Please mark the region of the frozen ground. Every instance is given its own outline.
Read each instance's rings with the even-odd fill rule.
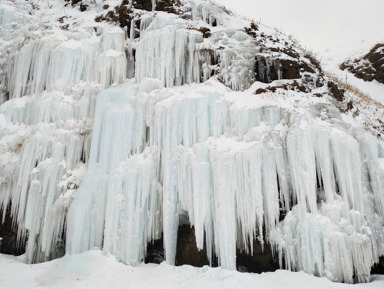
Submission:
[[[30,265],[23,263],[22,258],[0,254],[0,289],[27,289],[47,288],[51,289],[102,288],[133,288],[137,289],[144,288],[218,288],[222,289],[229,288],[252,288],[275,289],[325,288],[334,289],[353,288],[357,289],[364,288],[384,288],[384,276],[375,275],[371,277],[371,283],[350,285],[331,282],[327,279],[314,277],[302,272],[293,273],[288,271],[280,270],[273,273],[254,274],[244,273],[217,268],[211,268],[206,266],[202,268],[197,268],[189,266],[173,267],[163,263],[159,265],[145,264],[135,267],[127,266],[118,262],[112,257],[104,257],[98,249],[78,255],[66,256],[60,259],[40,264]]]

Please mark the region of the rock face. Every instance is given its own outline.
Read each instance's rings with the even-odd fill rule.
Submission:
[[[384,272],[384,257],[382,257],[378,260],[380,261],[372,267],[371,274],[382,274],[383,276]]]
[[[165,261],[165,257],[163,243],[163,238],[161,237],[160,239],[150,242],[147,246],[147,251],[146,256],[144,260],[145,263],[152,263],[159,264],[164,261]]]
[[[201,267],[207,265],[214,267],[218,266],[218,259],[213,255],[210,263],[207,257],[207,249],[205,243],[203,249],[199,250],[196,245],[195,229],[186,224],[178,227],[177,251],[176,254],[175,265],[179,266],[184,265],[191,265],[197,267]],[[251,272],[255,273],[270,272],[279,269],[279,264],[277,259],[277,255],[273,253],[269,245],[262,246],[260,242],[254,239],[253,246],[253,254],[242,251],[238,249],[237,251],[236,266],[238,271],[243,272]],[[145,263],[161,263],[164,259],[163,239],[160,239],[148,245]]]
[[[0,209],[0,238],[3,238],[0,241],[0,253],[6,254],[17,255],[22,255],[25,251],[25,246],[23,241],[23,244],[18,244],[17,239],[17,223],[13,222],[8,209],[4,215],[4,210]],[[3,217],[4,216],[4,220]]]
[[[269,272],[274,271],[280,268],[277,258],[277,255],[273,253],[270,246],[266,245],[262,246],[258,240],[254,240],[253,245],[253,254],[248,253],[237,250],[237,258],[236,262],[238,271],[242,271],[256,273]]]
[[[206,249],[206,244],[203,250],[199,250],[196,245],[195,229],[187,225],[179,226],[178,232],[177,249],[175,263],[177,265],[182,265],[186,264],[198,267],[201,267],[205,265],[209,265],[209,261],[208,261]]]
[[[347,70],[354,74],[357,77],[366,81],[371,81],[375,80],[380,83],[384,83],[384,43],[382,43],[374,46],[366,55],[361,58],[356,59],[352,60],[348,60],[341,64],[340,67],[343,70]]]
[[[150,0],[134,0],[133,2],[133,6],[137,9],[143,9],[141,10],[151,11],[152,9],[152,1]]]

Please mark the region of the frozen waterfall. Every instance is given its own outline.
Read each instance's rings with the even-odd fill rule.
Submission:
[[[60,24],[50,29],[43,19],[34,26],[43,29],[35,33],[27,28],[34,14],[21,1],[0,3],[0,48],[11,52],[7,58],[0,53],[0,206],[5,220],[7,207],[18,229],[18,243],[22,244],[27,238],[26,257],[29,263],[46,261],[63,255],[83,252],[96,246],[125,264],[137,265],[145,259],[148,244],[163,237],[167,263],[175,264],[178,228],[182,220],[194,228],[197,249],[205,249],[211,265],[217,256],[220,266],[236,270],[236,249],[253,255],[255,239],[264,247],[269,245],[279,258],[280,266],[292,270],[301,270],[339,282],[369,281],[371,267],[384,253],[384,141],[362,128],[361,123],[351,121],[352,116],[340,112],[325,85],[327,79],[317,71],[303,51],[295,49],[291,39],[265,27],[253,28],[249,21],[239,19],[207,1],[182,1],[181,15],[133,9],[130,29],[94,21],[101,7],[90,7],[91,20],[60,19],[69,23],[66,31]],[[283,73],[274,61],[280,56],[289,63],[295,63],[295,53],[303,65],[294,72],[304,79],[281,80]],[[273,66],[276,71],[275,84],[267,75]],[[318,97],[305,88],[317,89]],[[256,69],[261,58],[265,67]],[[269,83],[255,82],[265,78]]]
[[[66,213],[70,204],[71,195],[75,192],[81,181],[86,169],[86,163],[89,157],[91,125],[94,113],[95,97],[103,88],[124,81],[126,77],[125,36],[121,28],[110,28],[100,38],[88,33],[73,34],[69,37],[61,35],[51,35],[32,41],[24,46],[10,58],[8,69],[8,86],[10,99],[0,107],[0,113],[6,122],[0,124],[0,205],[5,208],[11,202],[11,213],[19,225],[18,242],[22,243],[27,235],[29,240],[26,250],[27,262],[38,262],[53,258],[58,255],[58,248],[63,247],[64,241],[63,237]]]
[[[67,252],[76,253],[101,245],[106,254],[111,253],[127,264],[137,265],[144,258],[147,243],[163,234],[167,263],[174,264],[179,215],[187,215],[195,230],[197,247],[202,249],[205,240],[211,258],[211,251],[218,256],[221,267],[236,269],[236,247],[252,252],[251,242],[254,238],[272,243],[284,258],[288,268],[305,271],[339,281],[351,282],[354,273],[361,282],[369,280],[370,267],[384,251],[380,240],[383,235],[383,171],[377,160],[384,157],[383,145],[367,133],[354,132],[342,122],[338,110],[329,104],[316,101],[300,109],[261,99],[239,106],[231,92],[215,80],[172,89],[152,89],[161,87],[159,80],[145,79],[137,84],[132,82],[104,91],[99,98],[95,116],[89,170],[70,209],[68,220]],[[282,212],[289,212],[284,220],[278,221]]]

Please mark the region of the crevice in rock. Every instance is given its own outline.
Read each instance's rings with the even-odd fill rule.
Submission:
[[[0,207],[0,238],[3,238],[0,242],[0,253],[7,254],[16,255],[16,256],[24,254],[25,250],[25,243],[19,244],[18,246],[17,237],[17,232],[18,230],[16,222],[13,222],[10,212],[11,204],[5,210],[5,215],[4,213],[4,209]]]

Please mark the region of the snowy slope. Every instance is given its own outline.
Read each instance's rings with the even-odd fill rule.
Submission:
[[[8,53],[1,54],[0,161],[0,208],[9,209],[18,228],[18,239],[21,245],[27,238],[26,257],[27,263],[42,262],[67,254],[76,254],[98,247],[125,264],[139,265],[145,257],[148,243],[163,236],[167,264],[175,264],[179,219],[195,227],[196,247],[202,249],[206,244],[208,260],[216,256],[222,268],[236,269],[236,248],[252,254],[254,240],[274,249],[283,267],[343,282],[369,282],[371,266],[384,254],[384,176],[383,107],[362,96],[323,72],[315,58],[287,36],[268,28],[234,16],[207,1],[181,1],[165,11],[145,11],[117,1],[83,1],[89,5],[85,13],[79,7],[57,0],[53,2],[33,1],[33,5],[22,1],[0,3],[1,17],[1,48]],[[122,25],[122,18],[131,20],[129,29]],[[125,11],[123,16],[112,16],[119,11]]]
[[[328,71],[347,83],[357,88],[374,100],[384,105],[384,84],[379,83],[375,80],[371,82],[367,82],[354,76],[354,75],[347,70],[341,70],[339,65],[349,59],[353,60],[354,59],[359,58],[368,53],[369,50],[376,44],[384,40],[381,36],[377,36],[363,42],[359,41],[351,41],[323,51],[318,54],[321,60],[324,70]]]

